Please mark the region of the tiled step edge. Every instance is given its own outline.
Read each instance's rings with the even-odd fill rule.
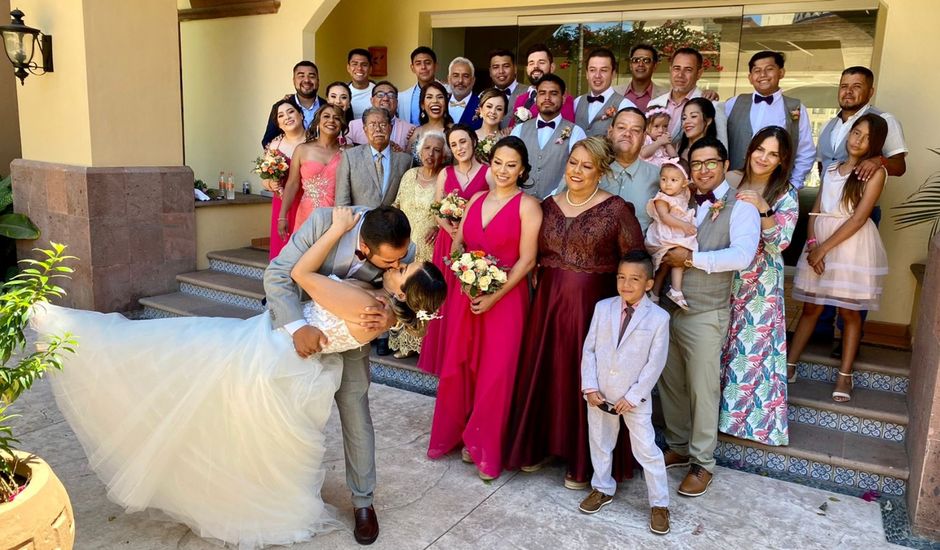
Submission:
[[[263,283],[259,280],[213,270],[204,270],[178,275],[177,279],[182,293],[201,297],[239,307],[253,310],[259,312],[265,309],[262,300],[264,296]]]
[[[250,247],[208,252],[208,256],[210,269],[255,279],[262,279],[264,271],[269,263],[268,252]]]
[[[255,310],[235,306],[198,296],[178,292],[139,299],[139,303],[145,308],[141,318],[157,318],[177,316],[194,316],[240,318],[245,319],[258,314]]]
[[[793,423],[790,427],[790,446],[774,447],[721,434],[715,453],[716,458],[722,465],[734,468],[755,467],[807,478],[865,490],[874,490],[889,495],[901,496],[905,494],[909,472],[906,451],[903,443],[876,439],[849,433],[840,433],[815,426]]]
[[[417,361],[415,357],[400,359],[389,356],[379,356],[373,351],[370,356],[370,372],[372,382],[433,397],[437,395],[438,378],[417,368]]]
[[[896,393],[857,388],[853,392],[853,397],[851,401],[843,403],[834,402],[831,397],[833,384],[807,380],[802,380],[789,385],[788,404],[788,418],[791,423],[809,424],[832,430],[858,434],[863,436],[900,442],[904,440],[908,421],[907,406],[905,396]]]
[[[911,352],[907,351],[862,344],[859,354],[854,363],[854,368],[856,372],[862,371],[882,374],[894,377],[902,377],[906,378],[909,374],[911,359]],[[811,343],[804,352],[801,358],[802,363],[819,365],[837,369],[840,363],[839,359],[829,357],[833,346],[825,344]]]

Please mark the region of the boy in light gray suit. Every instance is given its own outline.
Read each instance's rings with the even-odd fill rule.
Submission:
[[[588,403],[589,444],[593,468],[592,491],[580,504],[579,509],[585,513],[595,513],[611,502],[617,486],[611,475],[612,453],[617,441],[621,416],[629,431],[633,455],[643,468],[651,507],[649,529],[656,534],[669,533],[668,488],[663,452],[657,447],[651,418],[652,408],[651,391],[665,366],[669,342],[669,314],[646,297],[653,284],[653,266],[650,256],[644,251],[634,251],[626,254],[620,262],[617,275],[618,296],[598,302],[583,346],[581,370],[582,391]]]

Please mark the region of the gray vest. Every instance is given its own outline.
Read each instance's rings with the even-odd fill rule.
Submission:
[[[692,268],[685,271],[682,284],[682,291],[689,305],[690,312],[697,313],[730,308],[731,290],[734,271],[718,272],[709,274],[697,268]],[[735,189],[729,188],[724,199],[726,204],[720,211],[716,220],[712,221],[709,213],[698,229],[696,237],[700,251],[710,251],[724,249],[730,247],[730,225],[731,213],[735,202]]]
[[[755,131],[751,126],[750,114],[753,103],[753,94],[742,94],[737,97],[727,122],[728,144],[729,161],[731,170],[740,170],[744,168],[746,151],[753,136],[760,128]],[[782,96],[786,113],[786,129],[790,136],[791,148],[794,154],[797,150],[799,137],[799,122],[794,120],[790,115],[792,111],[800,109],[801,104],[800,100],[786,95]]]
[[[533,185],[524,190],[541,200],[548,196],[556,189],[564,174],[564,168],[569,155],[568,149],[571,136],[556,144],[565,128],[570,128],[569,132],[573,131],[574,124],[558,116],[555,120],[556,126],[551,137],[546,143],[544,148],[540,148],[537,133],[537,116],[523,123],[520,133],[520,137],[526,146],[532,170],[528,181]]]
[[[625,97],[615,91],[610,98],[606,101],[596,115],[593,120],[588,120],[588,94],[581,96],[575,114],[575,123],[585,130],[587,137],[598,136],[605,136],[612,122],[613,117],[609,117],[603,120],[604,114],[609,108],[617,109]]]
[[[822,168],[821,174],[825,174],[832,163],[843,162],[849,157],[845,145],[845,141],[838,143],[832,143],[833,133],[839,115],[830,120],[821,132],[818,139],[817,148],[817,158],[821,158]],[[871,105],[869,112],[880,116],[884,112]]]

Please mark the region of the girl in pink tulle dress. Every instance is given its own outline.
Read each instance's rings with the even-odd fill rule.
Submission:
[[[691,194],[689,188],[688,165],[684,159],[670,158],[663,163],[660,176],[660,190],[646,205],[647,212],[652,220],[647,232],[645,242],[647,249],[652,256],[657,272],[652,292],[653,300],[657,302],[666,276],[670,275],[671,286],[666,296],[684,310],[689,308],[682,291],[682,278],[685,268],[661,266],[662,259],[669,250],[676,247],[682,247],[694,252],[698,249],[696,238],[695,210],[689,207]]]
[[[805,303],[788,354],[788,369],[794,369],[813,331],[825,305],[836,306],[844,322],[842,337],[842,358],[832,397],[835,402],[849,402],[853,386],[853,364],[861,335],[861,310],[877,310],[888,269],[886,252],[877,228],[869,217],[884,187],[886,172],[883,168],[878,170],[866,181],[862,181],[855,172],[859,164],[880,155],[887,135],[887,124],[878,114],[865,114],[854,123],[846,139],[848,159],[840,164],[833,164],[826,172],[808,223],[806,245],[798,262],[792,297]]]

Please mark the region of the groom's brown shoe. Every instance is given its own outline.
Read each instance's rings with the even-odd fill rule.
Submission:
[[[356,541],[362,545],[367,545],[371,544],[377,539],[379,532],[379,527],[376,515],[373,506],[362,508],[358,508],[354,510],[355,523],[354,536]]]

